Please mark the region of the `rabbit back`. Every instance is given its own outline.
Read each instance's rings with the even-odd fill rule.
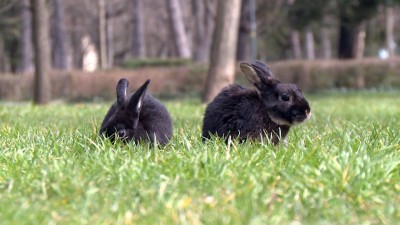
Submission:
[[[172,125],[172,121],[169,113],[164,105],[158,100],[152,96],[148,94],[146,94],[143,100],[143,104],[136,132],[136,135],[140,138],[145,139],[147,135],[151,142],[157,141],[159,143],[163,145],[167,144],[172,137],[173,130]]]
[[[158,100],[149,94],[146,93],[140,101],[140,113],[138,114],[132,113],[133,109],[128,105],[133,97],[134,98],[135,92],[129,95],[116,101],[109,109],[102,123],[99,134],[101,135],[105,134],[105,136],[110,137],[112,141],[114,141],[120,130],[127,130],[128,134],[121,140],[128,141],[134,141],[137,143],[142,140],[146,140],[152,142],[156,142],[162,145],[167,144],[172,137],[173,130],[172,121],[168,111],[164,105]]]
[[[273,143],[278,143],[280,137],[285,137],[291,127],[287,126],[281,126],[271,121],[267,111],[260,100],[257,92],[239,85],[230,85],[222,90],[208,106],[207,105],[203,122],[202,135],[203,140],[210,138],[210,134],[227,138],[230,136],[237,138],[241,141],[248,139],[260,139],[263,135],[267,135]]]

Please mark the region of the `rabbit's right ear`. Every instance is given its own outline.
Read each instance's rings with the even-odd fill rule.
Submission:
[[[276,80],[274,76],[267,66],[261,62],[257,61],[256,62],[251,64],[244,62],[243,61],[240,65],[241,70],[244,74],[248,81],[252,84],[257,87],[260,87],[260,84],[271,84],[272,82],[276,82]]]
[[[120,79],[116,87],[117,99],[117,103],[119,106],[123,106],[125,102],[126,98],[127,88],[129,84],[129,81],[127,79],[123,78],[121,79]]]
[[[133,110],[134,115],[137,116],[139,115],[141,110],[143,98],[144,98],[147,88],[150,82],[150,80],[147,80],[132,96],[129,102],[128,110]]]

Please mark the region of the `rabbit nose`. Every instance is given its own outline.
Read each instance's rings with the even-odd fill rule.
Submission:
[[[305,110],[305,115],[306,113],[307,117],[310,117],[311,115],[311,111],[309,110]]]

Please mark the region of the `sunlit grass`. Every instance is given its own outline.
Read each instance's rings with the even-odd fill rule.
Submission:
[[[196,100],[166,103],[174,120],[174,139],[164,148],[153,148],[148,145],[114,145],[97,137],[97,130],[110,104],[55,104],[39,107],[28,104],[12,104],[4,103],[0,105],[0,223],[9,224],[225,224],[289,224],[294,222],[318,224],[326,223],[341,224],[393,224],[400,220],[400,103],[399,93],[365,93],[309,95],[313,115],[311,121],[290,130],[287,146],[274,147],[264,143],[250,143],[226,145],[221,139],[203,143],[200,138],[202,118],[204,107]]]

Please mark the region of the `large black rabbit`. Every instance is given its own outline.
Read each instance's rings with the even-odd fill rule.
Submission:
[[[296,85],[292,84],[282,83],[276,79],[268,67],[261,62],[256,61],[252,64],[244,63],[239,64],[241,69],[248,81],[256,87],[256,90],[248,89],[239,85],[231,85],[224,88],[206,108],[203,124],[202,133],[203,140],[209,139],[211,135],[227,138],[231,136],[240,140],[253,139],[259,140],[263,136],[268,138],[273,144],[278,144],[280,140],[285,138],[291,126],[302,122],[309,118],[311,114],[311,110],[307,101],[303,96],[301,91]]]
[[[100,130],[100,135],[104,135],[113,141],[117,138],[127,142],[133,140],[136,144],[141,140],[145,140],[158,143],[164,145],[168,143],[172,136],[172,123],[171,118],[167,110],[163,104],[149,94],[146,94],[147,87],[151,81],[148,80],[134,93],[127,97],[127,88],[129,83],[127,79],[124,78],[119,80],[116,88],[117,96],[117,100],[111,107],[107,113],[102,123]]]

